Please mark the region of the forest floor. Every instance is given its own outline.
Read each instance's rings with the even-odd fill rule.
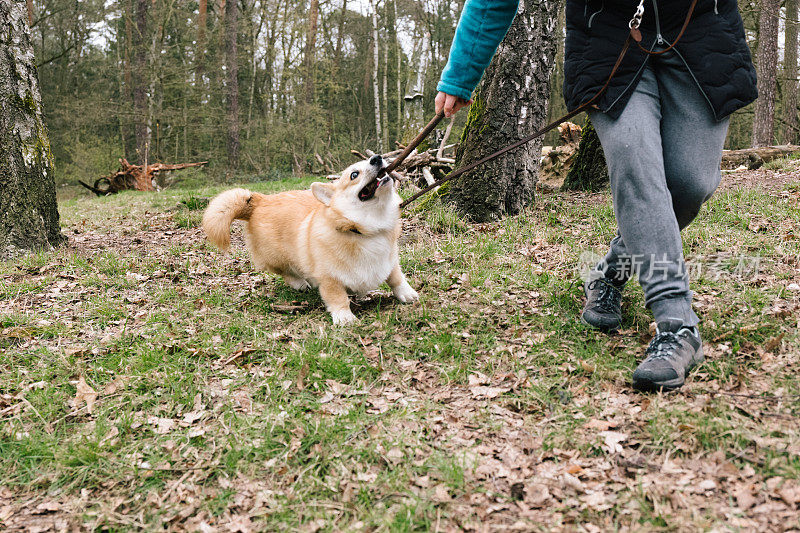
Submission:
[[[800,174],[797,167],[731,174],[684,236],[707,359],[678,394],[640,394],[630,388],[630,377],[650,338],[651,321],[638,286],[625,289],[623,330],[609,336],[591,330],[577,320],[583,302],[578,262],[586,252],[602,253],[615,230],[608,193],[552,193],[540,195],[532,209],[499,223],[467,225],[435,201],[405,218],[401,263],[422,300],[409,307],[396,302],[385,287],[353,305],[361,323],[351,328],[333,328],[317,293],[298,293],[273,276],[252,272],[237,227],[234,254],[225,257],[203,241],[195,199],[217,193],[222,187],[69,199],[60,205],[67,247],[0,265],[0,530],[41,531],[70,529],[236,531],[291,529],[306,531],[754,530],[800,530]],[[263,192],[308,186],[310,179],[247,184]]]

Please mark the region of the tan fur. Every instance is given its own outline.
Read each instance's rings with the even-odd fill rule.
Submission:
[[[202,226],[210,241],[226,252],[230,245],[230,225],[234,219],[246,220],[246,242],[254,267],[283,276],[289,285],[296,289],[318,287],[335,324],[345,324],[357,320],[350,310],[348,292],[364,292],[375,289],[384,281],[388,282],[395,295],[404,303],[415,301],[419,297],[405,279],[399,264],[397,241],[400,233],[399,198],[390,181],[380,186],[372,199],[363,202],[358,199],[358,192],[374,178],[380,167],[364,161],[350,167],[334,183],[314,183],[310,190],[265,195],[236,188],[222,193],[211,201],[204,215]],[[357,179],[350,179],[353,172],[359,173]]]

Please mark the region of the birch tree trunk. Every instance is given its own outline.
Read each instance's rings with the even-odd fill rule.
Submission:
[[[388,0],[385,0],[384,9],[384,38],[382,84],[382,95],[383,99],[382,114],[382,138],[385,144],[381,145],[381,152],[388,151],[389,135],[388,119],[389,109],[388,86],[389,54],[389,43],[387,25],[389,19],[388,14]]]
[[[800,73],[798,69],[798,26],[800,25],[798,9],[798,0],[786,0],[786,21],[784,67],[785,86],[783,92],[783,106],[785,118],[785,125],[784,144],[795,144],[800,142],[800,131],[798,127],[798,77]]]
[[[146,42],[148,9],[150,4],[150,0],[135,0],[136,11],[132,45],[133,55],[132,87],[134,110],[134,132],[136,140],[137,157],[139,164],[144,164],[146,157],[149,138],[149,132],[147,127],[148,113],[146,82],[146,60],[147,46]]]
[[[518,140],[543,125],[547,118],[550,80],[557,46],[552,36],[557,28],[559,11],[562,0],[522,0],[516,18],[487,70],[475,96],[457,155],[457,167],[465,166]],[[518,213],[533,201],[542,143],[541,139],[537,139],[462,176],[451,185],[449,196],[461,214],[475,221],[487,221]]]
[[[203,78],[205,66],[205,48],[207,17],[207,0],[199,0],[198,5],[198,26],[197,31],[196,54],[195,85],[199,88],[204,86]]]
[[[761,8],[759,20],[759,38],[756,58],[758,98],[755,104],[754,112],[753,147],[763,147],[773,144],[778,50],[778,41],[780,6],[780,0],[761,0],[760,4]]]
[[[239,109],[238,65],[237,52],[238,18],[238,0],[231,0],[226,3],[225,20],[225,40],[226,88],[228,124],[228,137],[227,142],[229,170],[234,170],[238,168],[239,158]]]
[[[415,76],[409,77],[408,86],[404,99],[405,106],[404,129],[401,139],[405,140],[406,136],[413,137],[421,130],[425,123],[424,110],[424,80],[427,72],[431,37],[427,29],[423,29],[421,38],[416,40],[419,44],[414,50],[411,59],[411,63],[416,72]]]
[[[319,4],[318,0],[311,0],[309,12],[304,55],[303,59],[304,65],[303,71],[305,88],[305,101],[308,105],[314,101],[314,57],[316,46],[317,30],[319,11]]]
[[[376,0],[373,5],[372,19],[373,25],[373,61],[372,78],[374,99],[376,132],[378,151],[382,151],[384,144],[382,133],[380,95],[378,79],[379,58],[378,21],[377,17],[378,5]]]
[[[25,250],[50,248],[63,242],[64,238],[60,233],[50,144],[42,116],[41,99],[27,18],[26,0],[0,1],[0,115],[0,258],[9,258]]]
[[[403,99],[401,79],[402,66],[401,59],[403,55],[399,40],[397,26],[398,22],[397,7],[397,0],[392,0],[393,10],[393,25],[396,62],[396,129],[396,137],[398,140],[402,139],[402,105]]]

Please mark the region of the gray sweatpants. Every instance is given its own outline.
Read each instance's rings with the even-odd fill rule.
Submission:
[[[708,103],[679,55],[670,51],[662,56],[650,57],[641,78],[621,116],[615,121],[597,110],[589,113],[603,147],[609,170],[614,209],[619,232],[611,242],[608,254],[599,267],[607,276],[623,281],[637,274],[645,295],[646,304],[653,312],[657,323],[667,319],[679,319],[688,327],[700,322],[691,305],[692,295],[682,252],[681,230],[695,218],[704,202],[709,199],[719,184],[721,155],[728,128],[728,118],[717,122]]]

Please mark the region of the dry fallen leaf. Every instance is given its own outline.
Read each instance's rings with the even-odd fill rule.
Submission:
[[[612,428],[617,426],[619,424],[604,420],[600,420],[592,418],[582,426],[586,429],[595,429],[599,431],[607,431]]]
[[[85,402],[87,411],[90,415],[92,413],[94,405],[99,394],[87,384],[84,377],[81,375],[77,384],[77,388],[76,395],[74,399],[74,406],[75,410],[80,409]]]
[[[233,533],[251,533],[254,531],[254,527],[250,519],[247,515],[238,515],[231,518],[231,519],[225,526],[228,532]]]
[[[172,419],[167,418],[163,418],[155,416],[148,416],[147,421],[150,424],[156,426],[154,429],[155,433],[160,434],[165,434],[172,430],[176,426],[176,421]]]
[[[787,482],[787,484],[780,489],[778,493],[783,501],[790,506],[794,506],[800,502],[800,485],[790,484],[792,482]]]
[[[579,465],[574,464],[570,464],[566,470],[567,473],[574,475],[579,473],[582,472],[583,468]]]
[[[14,513],[14,511],[11,505],[5,505],[7,506],[0,507],[0,523],[1,523],[9,519]]]
[[[434,488],[434,492],[431,499],[436,502],[442,503],[451,501],[452,497],[450,495],[446,485],[444,484],[439,484]]]
[[[495,398],[511,390],[510,387],[502,387],[480,386],[475,386],[470,388],[470,391],[474,399],[490,399]]]
[[[533,485],[529,485],[526,489],[525,494],[525,503],[531,507],[538,508],[544,506],[551,497],[551,495],[546,485],[538,483]]]
[[[396,464],[403,460],[405,456],[403,452],[397,447],[393,447],[386,453],[386,457],[391,463]]]
[[[610,431],[603,431],[598,434],[604,439],[604,448],[607,453],[620,453],[623,449],[621,443],[628,439],[628,435],[620,432]]]
[[[756,502],[756,499],[753,495],[749,486],[747,487],[743,487],[735,492],[735,497],[737,502],[737,506],[744,511],[754,506]]]
[[[37,514],[42,514],[50,512],[55,512],[61,509],[61,505],[57,502],[53,501],[46,501],[36,506]]]

